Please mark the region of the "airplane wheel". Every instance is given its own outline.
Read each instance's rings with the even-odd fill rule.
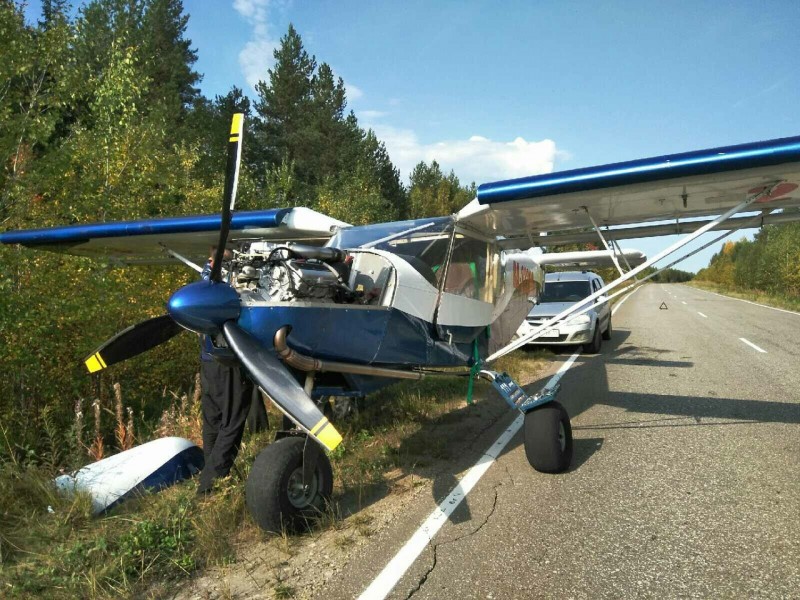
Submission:
[[[568,413],[561,404],[556,401],[551,401],[526,413],[524,419],[524,443],[526,456],[532,467],[538,471],[548,473],[559,473],[567,470],[571,463],[573,451],[573,443],[571,427]]]
[[[601,336],[599,319],[595,326],[592,341],[588,344],[584,344],[584,349],[587,353],[592,354],[596,354],[600,352],[601,344],[602,343]]]
[[[278,440],[266,447],[255,459],[246,484],[246,503],[256,523],[266,532],[279,533],[286,531],[294,532],[308,529],[310,523],[326,509],[326,503],[333,490],[333,476],[330,461],[324,452],[320,451],[314,475],[307,489],[303,486],[303,450],[306,438],[302,436],[290,436]]]
[[[607,329],[603,332],[602,337],[603,340],[610,340],[613,332],[611,319],[609,316],[609,320]]]

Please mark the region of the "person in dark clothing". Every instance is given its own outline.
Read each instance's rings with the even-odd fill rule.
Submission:
[[[258,386],[252,385],[252,399],[247,419],[247,424],[248,430],[252,433],[256,433],[268,430],[270,426],[264,400]]]
[[[209,336],[201,336],[201,366],[200,370],[202,391],[201,399],[203,420],[203,444],[205,464],[200,476],[198,495],[205,495],[211,493],[215,479],[228,476],[238,453],[245,425],[249,421],[252,430],[265,424],[267,419],[264,404],[256,387],[243,371],[238,363],[224,364],[216,361],[211,353],[213,346]],[[214,248],[202,274],[203,279],[209,278],[213,264]],[[231,256],[226,251],[226,259]]]
[[[205,465],[200,475],[199,494],[206,494],[212,491],[214,480],[228,475],[238,453],[253,394],[253,384],[242,372],[238,366],[227,366],[212,360],[201,360],[201,370],[203,429],[203,441]]]

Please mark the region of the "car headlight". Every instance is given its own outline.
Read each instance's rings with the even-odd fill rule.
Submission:
[[[587,314],[583,314],[574,317],[566,321],[565,325],[570,326],[584,325],[588,325],[591,321],[591,317]]]

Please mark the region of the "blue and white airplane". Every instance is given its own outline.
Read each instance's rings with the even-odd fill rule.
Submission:
[[[568,469],[573,451],[569,417],[550,389],[529,397],[505,375],[487,369],[497,358],[529,342],[560,320],[623,292],[609,292],[711,229],[723,231],[800,219],[800,136],[619,163],[480,185],[476,198],[455,215],[354,227],[303,207],[233,213],[243,132],[243,116],[235,115],[232,127],[222,214],[82,225],[0,233],[0,242],[137,264],[179,260],[199,271],[211,245],[217,248],[211,277],[180,288],[170,297],[166,314],[124,330],[85,359],[89,372],[96,372],[152,348],[185,329],[211,336],[219,359],[237,359],[263,391],[293,422],[297,430],[267,447],[256,460],[247,483],[247,503],[257,522],[267,530],[298,526],[322,504],[333,488],[330,463],[321,449],[334,450],[342,438],[323,410],[329,396],[361,396],[397,379],[418,379],[452,367],[492,380],[511,405],[525,413],[525,450],[533,468],[550,473]],[[618,279],[520,338],[514,336],[544,286],[542,264],[555,260],[526,250],[535,247],[587,241],[589,235],[601,240],[621,274]],[[684,239],[631,269],[624,270],[618,240],[686,232]],[[224,249],[233,250],[223,274]]]

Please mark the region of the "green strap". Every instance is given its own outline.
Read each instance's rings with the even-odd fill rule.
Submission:
[[[473,353],[474,363],[470,370],[466,402],[469,405],[473,404],[473,398],[474,382],[478,373],[481,369],[482,364],[481,364],[478,345],[478,338],[477,336],[473,343]],[[488,333],[488,326],[487,328],[487,335]]]

